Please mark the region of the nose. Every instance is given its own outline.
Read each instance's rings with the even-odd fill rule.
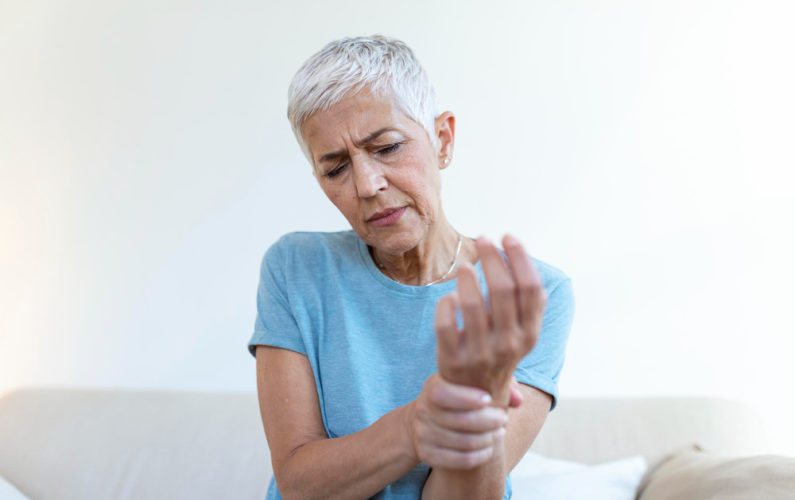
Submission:
[[[352,166],[357,194],[359,198],[369,198],[374,196],[381,190],[385,189],[388,185],[381,166],[374,160],[365,157],[365,158],[356,159],[352,160]]]

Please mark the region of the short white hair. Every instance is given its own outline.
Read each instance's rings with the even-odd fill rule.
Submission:
[[[436,95],[426,73],[410,48],[402,41],[380,35],[367,37],[343,38],[329,43],[305,62],[294,76],[288,91],[288,118],[298,143],[311,164],[315,164],[301,131],[306,120],[316,112],[326,110],[346,97],[360,91],[366,86],[376,95],[390,95],[405,114],[425,129],[433,146],[438,143],[434,125],[438,110]]]

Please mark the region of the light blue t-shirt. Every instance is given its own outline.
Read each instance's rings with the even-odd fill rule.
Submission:
[[[370,256],[367,246],[352,230],[332,233],[298,232],[286,234],[269,248],[262,261],[257,300],[257,318],[248,349],[255,356],[255,345],[266,345],[289,349],[308,356],[318,392],[322,420],[328,436],[333,438],[356,432],[372,424],[384,414],[415,399],[427,378],[437,371],[434,319],[437,300],[456,289],[456,279],[430,286],[410,286],[392,280],[379,271]],[[564,272],[533,258],[548,297],[541,333],[533,350],[521,360],[515,372],[516,379],[550,394],[553,398],[550,410],[557,405],[557,382],[564,362],[566,345],[574,313],[574,303],[571,282]],[[428,466],[422,463],[372,498],[381,499],[418,499],[429,471]],[[483,294],[488,295],[480,261],[475,266]],[[272,478],[267,499],[282,498]],[[507,478],[504,498],[510,498],[510,482]]]

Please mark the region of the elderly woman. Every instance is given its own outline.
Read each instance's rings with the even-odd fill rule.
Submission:
[[[262,260],[255,329],[248,347],[256,359],[260,408],[275,473],[267,498],[510,498],[509,473],[532,443],[557,398],[557,384],[573,314],[571,282],[562,271],[529,256],[516,239],[506,235],[500,249],[484,238],[472,239],[461,234],[447,220],[441,204],[441,173],[453,160],[455,118],[452,112],[437,113],[434,90],[411,50],[399,40],[378,36],[342,39],[329,44],[300,67],[289,88],[288,119],[324,193],[346,218],[353,230],[326,233],[300,232],[287,234],[270,247]]]

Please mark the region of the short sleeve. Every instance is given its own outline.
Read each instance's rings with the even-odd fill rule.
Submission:
[[[270,247],[263,257],[260,268],[260,276],[257,293],[257,312],[253,334],[248,344],[248,351],[256,358],[256,345],[266,345],[288,349],[306,355],[306,350],[299,327],[289,303],[285,275],[285,261],[283,254],[284,239],[281,239]]]
[[[552,396],[551,411],[556,407],[558,396],[558,381],[565,357],[565,351],[574,315],[575,305],[571,280],[564,276],[547,294],[548,298],[544,313],[541,331],[536,344],[529,354],[522,359],[515,370],[514,375],[518,382],[538,388]]]

